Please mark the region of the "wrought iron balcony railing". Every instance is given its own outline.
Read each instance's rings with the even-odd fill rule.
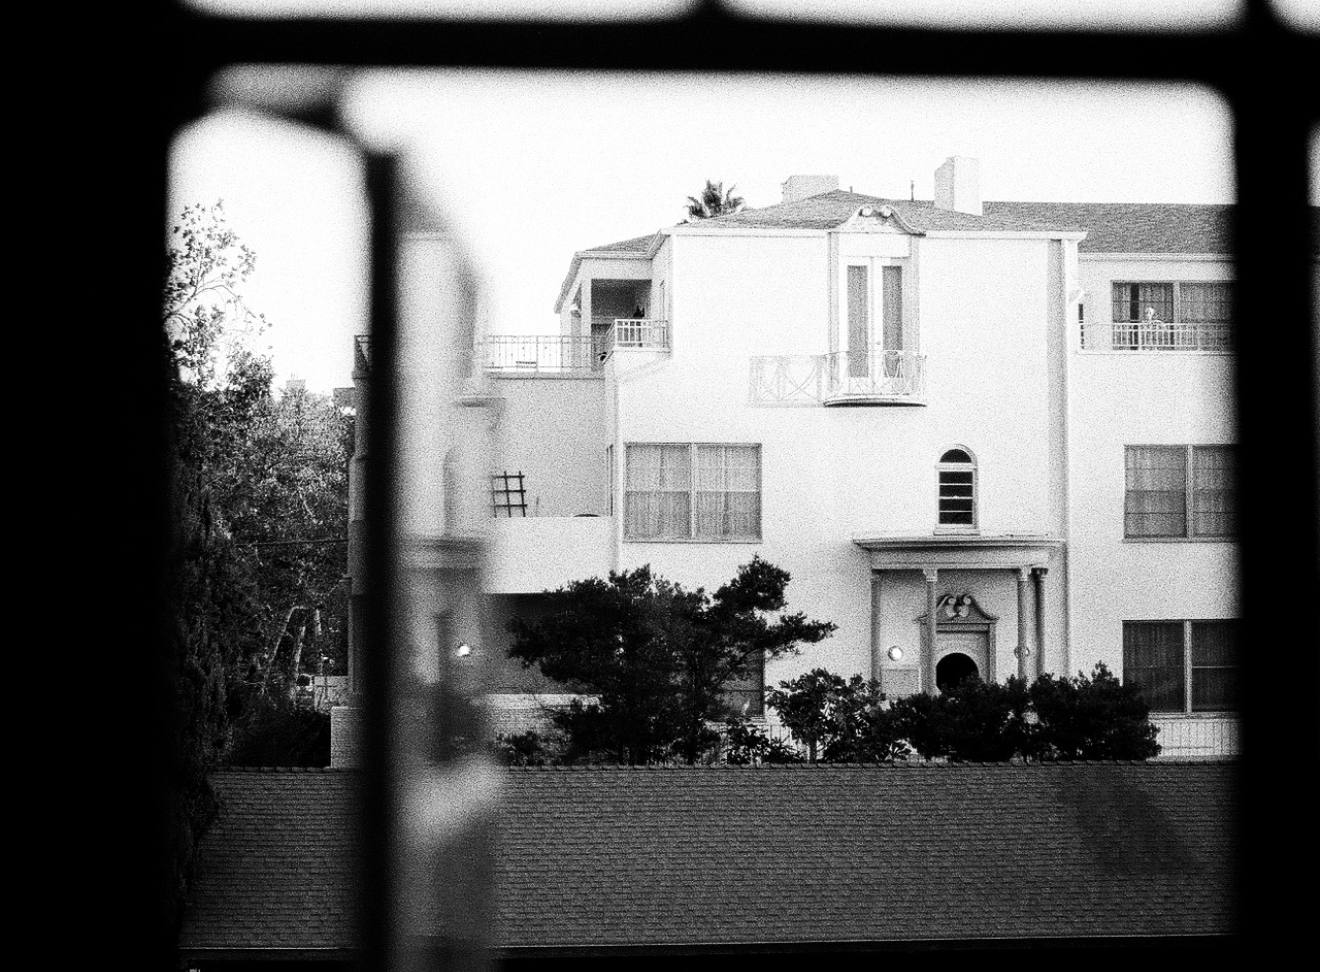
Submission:
[[[766,356],[752,358],[750,401],[754,404],[795,405],[880,404],[924,404],[924,356],[911,352],[871,350],[811,355]]]
[[[1232,353],[1231,324],[1220,323],[1083,323],[1080,334],[1080,350],[1088,352],[1175,352]]]

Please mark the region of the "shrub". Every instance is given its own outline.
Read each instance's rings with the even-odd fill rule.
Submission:
[[[895,723],[895,734],[904,739],[925,759],[946,757],[952,760],[974,762],[1006,761],[1031,749],[1031,733],[1026,717],[1029,702],[1025,682],[1013,676],[1005,683],[987,683],[973,677],[937,696],[917,695],[894,701],[889,712]]]
[[[725,724],[726,738],[724,757],[727,763],[735,765],[764,764],[783,764],[803,761],[802,757],[796,750],[779,740],[771,740],[760,727],[744,719],[728,719]]]
[[[1158,729],[1149,722],[1149,709],[1136,687],[1122,684],[1103,663],[1097,663],[1090,678],[1080,672],[1074,677],[1043,675],[1032,684],[1028,692],[1037,723],[1034,729],[1034,757],[1046,759],[1148,759],[1159,754],[1161,748],[1156,741]]]

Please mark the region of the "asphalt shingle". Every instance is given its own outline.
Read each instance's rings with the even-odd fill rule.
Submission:
[[[1224,935],[1233,927],[1234,767],[1230,764],[1078,764],[1045,765],[823,766],[632,769],[517,769],[508,771],[498,818],[493,941],[504,948],[837,942]],[[354,772],[336,771],[281,774],[232,771],[213,779],[224,809],[203,843],[186,913],[184,952],[248,948],[268,950],[352,947]]]

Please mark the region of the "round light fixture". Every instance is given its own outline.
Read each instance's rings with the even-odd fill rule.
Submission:
[[[455,650],[458,657],[463,658],[470,656],[472,652],[471,646],[466,643],[460,643]]]
[[[887,653],[890,660],[895,661],[900,661],[903,657],[903,650],[898,646],[892,646]]]

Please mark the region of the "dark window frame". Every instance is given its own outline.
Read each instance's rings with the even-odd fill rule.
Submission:
[[[1231,444],[1161,445],[1127,445],[1124,450],[1125,480],[1123,526],[1125,540],[1149,542],[1192,541],[1210,541],[1231,542],[1237,539],[1236,521],[1239,512],[1236,486],[1231,477],[1228,488],[1216,490],[1230,497],[1230,509],[1217,511],[1198,511],[1198,499],[1204,494],[1217,491],[1202,482],[1198,472],[1197,457],[1213,451],[1229,455],[1228,469],[1232,470],[1235,466],[1236,445]],[[1142,493],[1165,493],[1174,494],[1175,490],[1134,490],[1132,483],[1132,459],[1137,450],[1156,451],[1181,454],[1183,475],[1181,516],[1183,529],[1177,533],[1143,533],[1133,531],[1133,518],[1152,514],[1147,511],[1132,510],[1134,497]],[[1225,532],[1211,532],[1198,528],[1198,513],[1228,516],[1232,525]]]
[[[150,8],[144,85],[128,84],[144,110],[123,115],[119,127],[144,124],[149,157],[134,179],[118,184],[114,196],[128,216],[128,246],[113,248],[129,283],[129,320],[156,321],[168,200],[167,150],[177,130],[208,110],[215,73],[237,64],[757,72],[1201,83],[1223,95],[1231,108],[1238,197],[1232,220],[1238,294],[1251,293],[1253,316],[1271,322],[1270,340],[1245,344],[1236,360],[1242,604],[1254,644],[1320,644],[1320,616],[1277,610],[1279,577],[1305,600],[1319,594],[1315,388],[1312,274],[1315,246],[1308,203],[1308,151],[1320,99],[1309,73],[1320,60],[1320,37],[1291,30],[1265,0],[1244,0],[1242,16],[1221,27],[1168,30],[1002,29],[954,30],[759,19],[732,14],[716,2],[701,3],[688,15],[634,23],[315,18],[264,20],[216,16],[164,0]],[[168,446],[167,404],[157,356],[161,339],[155,325],[102,331],[98,361],[119,360],[130,377],[116,406],[127,425],[147,431],[119,443],[116,463],[145,472],[119,491],[125,543],[155,549],[149,570],[129,572],[106,609],[156,645],[121,677],[121,707],[140,714],[119,736],[121,747],[144,755],[116,778],[116,786],[145,797],[149,811],[134,816],[141,841],[121,839],[123,871],[140,865],[140,845],[161,846],[160,808],[171,793],[161,746],[172,733],[172,713],[160,692],[170,656],[168,589],[171,527],[167,465],[158,457]],[[1310,904],[1273,873],[1279,858],[1309,870],[1317,850],[1295,836],[1310,830],[1310,803],[1294,799],[1296,777],[1318,767],[1314,722],[1320,690],[1320,659],[1305,650],[1294,658],[1288,700],[1281,705],[1271,666],[1245,666],[1241,674],[1246,750],[1240,771],[1239,936],[1248,947],[1304,950]],[[367,192],[373,212],[371,308],[374,346],[387,373],[395,366],[392,223],[399,170],[393,157],[367,151]],[[388,780],[367,760],[361,830],[376,846],[362,858],[363,900],[371,902],[359,933],[365,968],[384,968],[389,951]],[[396,403],[387,381],[373,383],[378,470],[367,476],[368,531],[388,537],[391,482],[386,472]],[[161,899],[161,883],[143,882],[144,894],[120,896],[129,920],[117,923],[119,943],[136,954],[164,955],[158,927],[138,919]],[[384,628],[382,601],[394,580],[389,562],[370,546],[366,566],[379,569],[362,612]],[[315,98],[285,107],[287,116],[334,129],[333,110]],[[1287,511],[1290,542],[1279,546],[1271,528],[1278,510]],[[383,726],[390,702],[376,691],[371,726]],[[1281,414],[1289,423],[1289,448],[1279,451],[1273,432]],[[385,737],[372,728],[365,741],[368,753],[382,753]],[[98,76],[98,88],[120,84],[114,72]]]
[[[1143,684],[1136,672],[1168,673],[1165,684],[1146,697],[1152,713],[1193,715],[1234,714],[1238,711],[1237,699],[1240,664],[1198,662],[1198,653],[1204,646],[1212,629],[1227,637],[1227,654],[1236,662],[1240,650],[1241,624],[1237,619],[1204,619],[1195,620],[1123,621],[1123,679],[1125,684]],[[1138,634],[1160,635],[1172,646],[1175,639],[1177,657],[1168,664],[1136,665],[1137,651],[1155,651],[1154,643],[1138,644]],[[1229,701],[1206,703],[1197,699],[1207,694],[1207,678],[1198,678],[1198,673],[1225,673],[1229,675],[1226,692]]]

